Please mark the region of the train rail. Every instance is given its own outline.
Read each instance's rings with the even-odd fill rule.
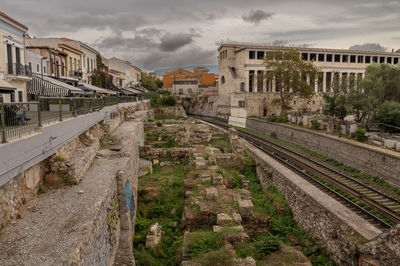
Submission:
[[[380,191],[365,184],[327,165],[312,159],[305,155],[291,148],[265,139],[237,128],[239,136],[247,140],[255,146],[265,152],[305,178],[311,183],[323,190],[336,199],[343,203],[358,214],[381,229],[386,229],[391,227],[392,225],[400,223],[400,202],[396,199],[384,194]],[[228,125],[208,119],[197,118],[224,128],[229,128]],[[378,213],[386,219],[380,218],[372,212]]]

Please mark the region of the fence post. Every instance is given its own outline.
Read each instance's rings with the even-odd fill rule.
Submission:
[[[38,97],[38,102],[37,106],[38,114],[38,127],[41,128],[42,126],[41,110],[41,104],[40,97]]]
[[[7,143],[6,137],[5,126],[5,111],[4,104],[0,103],[1,107],[1,121],[2,137],[2,143]]]
[[[77,113],[76,110],[77,112],[76,107],[76,100],[74,97],[72,100],[73,115],[73,117],[75,117],[77,116]]]
[[[60,98],[58,102],[59,104],[59,121],[62,121],[62,101]]]

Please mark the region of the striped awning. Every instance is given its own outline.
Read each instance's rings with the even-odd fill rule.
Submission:
[[[28,84],[28,94],[38,95],[43,96],[53,97],[70,96],[74,94],[84,94],[85,92],[81,89],[77,88],[65,83],[53,78],[47,76],[43,76],[43,80],[40,76],[33,75],[32,80]]]

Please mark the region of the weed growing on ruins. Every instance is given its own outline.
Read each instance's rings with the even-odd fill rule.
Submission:
[[[188,235],[186,244],[187,248],[191,251],[191,256],[194,258],[199,258],[205,254],[211,251],[219,250],[222,237],[222,233],[215,233],[211,231],[198,231],[196,232],[192,232]]]
[[[166,143],[161,143],[153,145],[156,148],[171,148],[177,146],[177,144],[174,138],[170,136],[166,135],[162,135],[160,139]]]
[[[56,173],[58,174],[65,184],[70,185],[77,185],[78,183],[77,181],[72,179],[65,176],[64,173],[60,172]]]
[[[289,239],[290,235],[298,239],[305,254],[312,261],[314,265],[335,265],[335,263],[325,256],[317,245],[314,244],[312,238],[307,233],[300,229],[292,215],[291,209],[283,197],[274,186],[268,185],[264,191],[258,179],[255,167],[255,162],[248,157],[245,169],[242,172],[246,179],[250,181],[250,190],[252,197],[252,201],[254,205],[254,212],[266,214],[271,217],[272,225],[271,238],[275,239],[274,240],[269,247],[274,248],[280,240],[283,244],[291,245],[292,243]],[[254,241],[251,246],[241,248],[236,251],[243,257],[250,252],[257,254],[257,249]],[[313,252],[305,252],[313,247]]]
[[[223,148],[232,149],[231,143],[230,142],[228,138],[223,138],[225,139],[213,139],[208,143],[212,146],[221,150],[225,149]]]
[[[100,142],[100,148],[103,149],[107,149],[109,147],[110,143],[112,143],[118,141],[118,138],[114,137],[115,136],[106,135],[104,137],[103,135],[103,139],[102,137],[99,142]]]
[[[38,189],[36,193],[38,195],[40,195],[46,193],[46,189],[43,185],[39,185]]]
[[[117,224],[119,219],[118,204],[117,200],[114,197],[111,202],[111,206],[108,210],[107,213],[107,223],[110,235],[110,242],[114,243],[114,235]]]
[[[139,178],[138,202],[137,217],[135,222],[134,253],[136,261],[136,265],[177,265],[176,256],[182,244],[182,232],[180,228],[180,223],[184,205],[182,193],[183,189],[184,165],[185,164],[181,163],[171,167],[156,165],[153,166],[153,173]],[[150,226],[157,222],[161,225],[165,234],[160,244],[151,249],[145,248],[146,236]],[[157,188],[158,194],[151,198],[147,197],[145,188],[152,187]]]
[[[54,157],[54,162],[63,162],[65,160],[62,156],[58,155]]]

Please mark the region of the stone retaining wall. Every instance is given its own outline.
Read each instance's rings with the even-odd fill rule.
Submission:
[[[369,148],[364,144],[357,144],[345,139],[341,140],[331,136],[322,134],[308,130],[294,127],[282,124],[272,123],[263,120],[255,119],[247,119],[246,128],[258,131],[267,135],[274,135],[278,138],[304,147],[334,159],[340,162],[372,175],[377,176],[393,184],[400,186],[400,153],[397,157],[389,152],[382,152],[373,147]]]

